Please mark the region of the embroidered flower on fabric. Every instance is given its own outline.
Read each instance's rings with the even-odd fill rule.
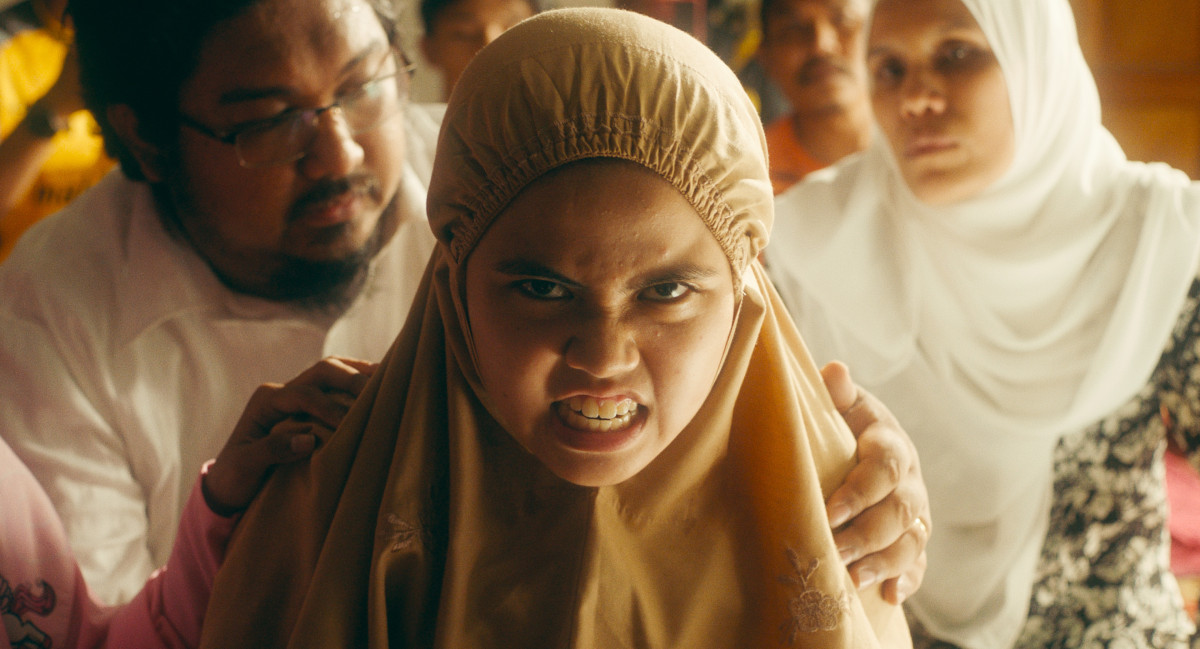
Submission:
[[[387,514],[386,523],[389,529],[384,532],[386,541],[391,544],[389,550],[394,553],[408,548],[415,542],[421,542],[421,527],[412,525],[395,514]]]
[[[790,645],[795,643],[799,634],[832,630],[838,627],[848,607],[848,599],[845,591],[834,597],[809,586],[809,581],[820,566],[820,560],[816,558],[811,559],[807,566],[803,566],[801,556],[791,548],[787,548],[788,558],[793,567],[794,574],[779,577],[781,582],[794,586],[799,590],[798,594],[790,599],[788,605],[790,619],[782,626],[786,643]]]
[[[4,576],[0,574],[0,627],[7,630],[7,637],[12,646],[19,649],[50,649],[53,639],[42,629],[46,625],[35,619],[49,617],[56,608],[57,596],[52,586],[44,581],[38,580],[34,583],[23,583],[13,587]]]

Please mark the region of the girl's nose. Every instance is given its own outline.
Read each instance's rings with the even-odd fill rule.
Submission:
[[[583,371],[597,378],[611,378],[620,376],[634,369],[639,361],[636,341],[626,325],[617,318],[609,316],[590,317],[568,341],[564,353],[565,361],[569,367]]]

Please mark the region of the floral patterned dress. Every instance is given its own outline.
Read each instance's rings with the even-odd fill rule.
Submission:
[[[1175,421],[1170,433],[1180,448],[1186,449],[1192,465],[1200,467],[1200,279],[1193,286],[1164,355],[1146,387],[1130,401],[1099,422],[1060,441],[1055,454],[1055,490],[1048,533],[1042,552],[1027,621],[1016,647],[1020,649],[1153,649],[1200,648],[1200,639],[1184,611],[1182,597],[1169,568],[1169,543],[1163,455],[1168,434],[1163,412]],[[914,624],[915,646],[919,649],[951,647],[927,636]]]

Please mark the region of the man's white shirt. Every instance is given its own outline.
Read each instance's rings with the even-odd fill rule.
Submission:
[[[116,170],[62,211],[31,228],[0,270],[0,433],[51,495],[88,583],[97,597],[112,604],[130,599],[170,554],[182,506],[202,464],[220,451],[253,391],[264,382],[286,382],[323,357],[337,355],[375,361],[383,356],[402,327],[435,243],[425,215],[425,200],[443,105],[416,105],[407,110],[407,159],[401,191],[402,215],[398,231],[373,262],[366,284],[349,308],[339,317],[322,316],[287,305],[234,293],[220,283],[196,252],[164,231],[148,186],[129,181]]]

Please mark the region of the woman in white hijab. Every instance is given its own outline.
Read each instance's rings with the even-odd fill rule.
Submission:
[[[928,573],[910,608],[920,641],[980,649],[1011,647],[1183,647],[1191,630],[1169,569],[1161,456],[1167,432],[1159,409],[1169,410],[1178,424],[1170,433],[1195,457],[1200,441],[1196,379],[1200,378],[1197,265],[1200,254],[1200,187],[1166,165],[1131,163],[1102,125],[1097,90],[1081,53],[1068,0],[878,0],[873,10],[867,45],[873,107],[882,135],[869,150],[811,178],[778,200],[776,237],[767,253],[773,274],[818,362],[839,358],[855,368],[856,378],[894,410],[920,452],[940,532],[930,540]]]

